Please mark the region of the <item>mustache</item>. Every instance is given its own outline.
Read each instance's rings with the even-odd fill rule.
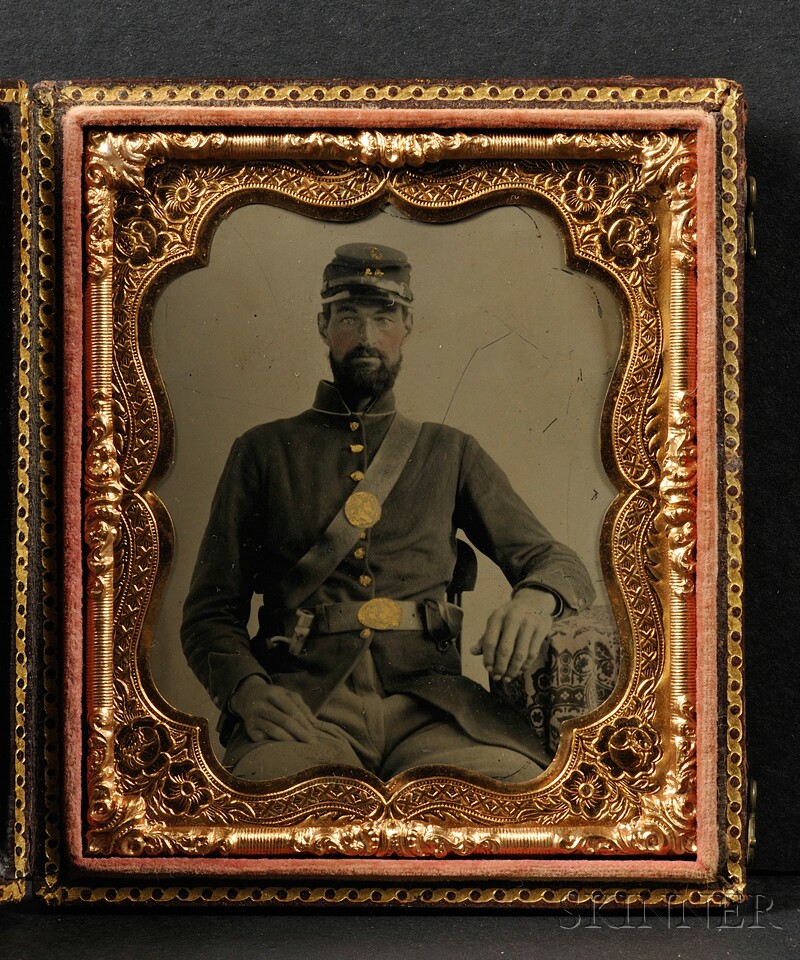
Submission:
[[[370,358],[377,358],[385,363],[387,358],[381,351],[376,348],[363,345],[361,345],[352,349],[344,358],[345,363],[355,359]]]

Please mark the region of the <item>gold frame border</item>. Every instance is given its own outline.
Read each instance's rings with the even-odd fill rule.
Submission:
[[[517,83],[484,81],[457,83],[446,81],[438,83],[412,81],[344,83],[265,82],[261,83],[226,81],[199,83],[183,81],[143,84],[113,83],[80,85],[67,83],[56,88],[59,102],[65,105],[89,104],[144,105],[182,103],[201,105],[257,102],[261,106],[288,102],[299,104],[448,103],[471,104],[537,104],[543,106],[555,104],[627,104],[647,106],[704,105],[719,109],[727,99],[731,83],[722,79],[711,79],[705,82],[668,85],[652,80],[625,86],[608,81],[588,82],[575,86],[573,80],[562,84],[521,82]]]
[[[318,101],[374,102],[376,89],[387,100],[547,100],[549,104],[576,102],[601,103],[608,102],[661,104],[698,103],[722,110],[727,122],[723,139],[728,148],[724,166],[737,181],[735,160],[738,90],[727,81],[715,80],[706,87],[633,86],[625,87],[599,85],[571,88],[554,85],[501,87],[485,85],[424,87],[420,84],[348,87],[285,85],[258,88],[239,83],[227,89],[218,84],[109,85],[82,89],[70,85],[39,95],[51,108],[43,113],[43,127],[50,127],[47,142],[40,142],[41,154],[52,162],[52,105],[56,101],[62,108],[78,102],[128,103],[238,101],[273,91],[272,103],[285,100]],[[635,893],[625,888],[581,891],[571,887],[556,889],[527,886],[506,890],[499,899],[495,892],[472,888],[404,888],[368,887],[333,890],[311,887],[271,888],[246,887],[233,892],[228,886],[214,890],[153,887],[64,887],[54,880],[44,892],[49,903],[79,900],[171,900],[252,901],[367,902],[470,902],[554,904],[652,902],[654,897],[661,903],[720,904],[742,898],[740,860],[727,857],[728,879],[720,877],[718,883],[701,889],[672,888],[652,889],[643,897],[640,885]],[[733,827],[742,823],[734,814],[743,809],[744,787],[734,784],[728,787],[728,818]],[[51,877],[59,876],[58,828],[50,825],[46,856]],[[728,668],[736,672],[740,646],[735,629],[739,619],[729,613]],[[725,370],[726,400],[738,417],[738,365],[733,364],[733,372]],[[735,542],[729,545],[729,586],[741,586],[740,550]],[[736,343],[739,317],[734,288],[733,299],[724,306],[731,327],[725,331],[726,343]],[[724,203],[726,217],[725,238],[735,244],[739,221],[734,203]],[[730,743],[741,742],[741,706],[735,703],[728,713]],[[737,448],[740,438],[738,419],[726,423],[726,439]],[[40,213],[40,232],[54,229],[52,216]],[[728,760],[728,772],[743,772],[743,758],[738,763]],[[57,734],[51,729],[47,736],[49,753],[57,743]],[[724,260],[736,275],[735,251]],[[730,496],[727,512],[738,509],[738,498]],[[43,306],[53,299],[43,294],[40,299]],[[739,598],[729,596],[728,611]],[[52,720],[54,709],[51,702],[47,710]]]
[[[86,855],[328,854],[425,856],[522,853],[676,856],[695,853],[694,702],[690,694],[695,562],[695,426],[687,355],[694,322],[696,136],[683,133],[482,134],[295,133],[139,132],[90,132],[85,152],[87,379],[84,538],[88,546],[87,633],[88,816]],[[612,378],[614,400],[602,412],[609,431],[603,456],[620,489],[604,526],[606,578],[625,638],[623,664],[628,682],[599,717],[571,724],[552,769],[523,795],[445,777],[403,775],[382,791],[355,779],[332,775],[328,791],[313,778],[279,790],[242,791],[209,767],[200,726],[159,706],[140,663],[142,633],[158,588],[161,554],[171,552],[169,526],[152,488],[171,433],[167,405],[165,423],[136,334],[146,322],[140,312],[167,267],[197,260],[209,241],[204,229],[231,201],[259,190],[318,216],[367,211],[384,196],[421,218],[449,219],[518,195],[552,203],[565,223],[572,261],[610,274],[627,306],[627,344]],[[154,790],[151,774],[137,766],[135,745],[141,736],[160,738],[169,772],[162,789],[198,791],[210,813],[190,825]],[[190,213],[170,217],[172,180],[158,188],[161,160],[211,161],[209,180],[190,163],[178,168],[179,190],[201,192]],[[444,177],[408,169],[442,159],[480,162]],[[586,224],[574,209],[588,181],[600,195]],[[345,162],[344,171],[291,165],[294,159]],[[166,248],[143,246],[142,232],[167,236]],[[621,766],[610,754],[613,738],[628,740]],[[293,827],[314,809],[322,826]],[[628,738],[631,723],[638,724],[637,750]],[[128,231],[124,226],[128,202],[136,210]],[[118,583],[119,551],[128,559]],[[275,818],[275,802],[286,810]]]
[[[727,866],[733,883],[743,889],[747,839],[746,835],[748,786],[745,756],[743,682],[743,598],[742,511],[743,503],[741,453],[741,381],[740,348],[741,316],[739,304],[740,225],[739,210],[744,204],[738,188],[744,160],[738,159],[737,115],[742,103],[741,93],[734,89],[722,105],[722,168],[720,174],[722,214],[722,295],[724,439],[725,476],[724,527],[726,539],[726,569],[724,581],[726,585],[726,774]]]
[[[58,314],[56,307],[57,272],[56,217],[55,103],[51,92],[39,90],[34,113],[34,134],[36,146],[37,250],[38,295],[37,300],[37,339],[39,430],[38,484],[40,508],[39,535],[41,590],[41,650],[44,693],[44,742],[42,754],[44,796],[42,808],[43,873],[35,875],[35,894],[52,903],[53,892],[61,889],[61,811],[62,783],[60,771],[61,739],[59,732],[63,692],[61,681],[60,642],[58,620],[59,587],[57,553],[59,539],[56,507],[58,438],[56,429],[57,401],[56,373],[59,348],[57,341]]]
[[[18,295],[18,348],[16,410],[19,435],[17,447],[15,519],[15,622],[14,645],[15,662],[14,685],[15,695],[13,704],[16,720],[14,731],[14,795],[12,878],[0,881],[0,903],[18,901],[24,898],[29,874],[28,853],[27,795],[30,775],[27,769],[26,709],[29,690],[28,625],[29,613],[29,525],[30,519],[31,393],[32,279],[31,262],[32,236],[30,148],[30,104],[27,85],[21,83],[16,86],[0,87],[0,104],[16,104],[19,108],[19,179],[17,197],[20,233],[17,254],[20,290],[9,290],[10,303]]]

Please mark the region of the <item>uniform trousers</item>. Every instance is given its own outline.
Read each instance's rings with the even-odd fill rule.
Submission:
[[[523,754],[509,748],[476,742],[446,713],[415,697],[403,694],[384,694],[370,651],[366,649],[356,661],[352,671],[339,686],[318,714],[319,734],[312,742],[270,740],[253,742],[239,723],[225,753],[224,764],[238,777],[250,780],[266,780],[293,775],[319,765],[342,764],[369,770],[385,781],[417,765],[446,764],[508,782],[524,782],[536,777],[543,771],[541,766]]]

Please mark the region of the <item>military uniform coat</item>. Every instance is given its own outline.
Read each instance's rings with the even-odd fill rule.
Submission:
[[[299,692],[315,711],[325,702],[359,656],[369,646],[384,692],[411,694],[451,715],[477,742],[510,747],[545,765],[549,759],[531,731],[504,703],[462,675],[458,651],[414,631],[377,631],[366,641],[358,633],[310,636],[301,656],[268,648],[267,637],[284,632],[293,611],[286,611],[280,585],[285,574],[320,537],[368,467],[387,432],[395,412],[393,392],[384,393],[364,413],[351,412],[333,385],[321,382],[312,407],[301,415],[257,426],[235,441],[219,483],[185,606],[181,637],[187,660],[222,712],[220,731],[225,743],[234,724],[227,705],[232,692],[245,677],[257,673]],[[592,602],[593,590],[586,570],[572,550],[555,541],[511,487],[506,475],[469,435],[442,424],[424,423],[409,461],[383,505],[381,519],[302,606],[386,597],[401,601],[443,600],[456,562],[456,533],[460,530],[501,569],[515,591],[531,585],[553,593],[566,610],[581,610]],[[263,596],[258,635],[251,639],[247,629],[253,593]]]

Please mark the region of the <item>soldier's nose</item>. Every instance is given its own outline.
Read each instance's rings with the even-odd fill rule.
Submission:
[[[372,344],[375,340],[375,326],[370,322],[366,322],[361,325],[359,337],[360,341],[365,344]]]

